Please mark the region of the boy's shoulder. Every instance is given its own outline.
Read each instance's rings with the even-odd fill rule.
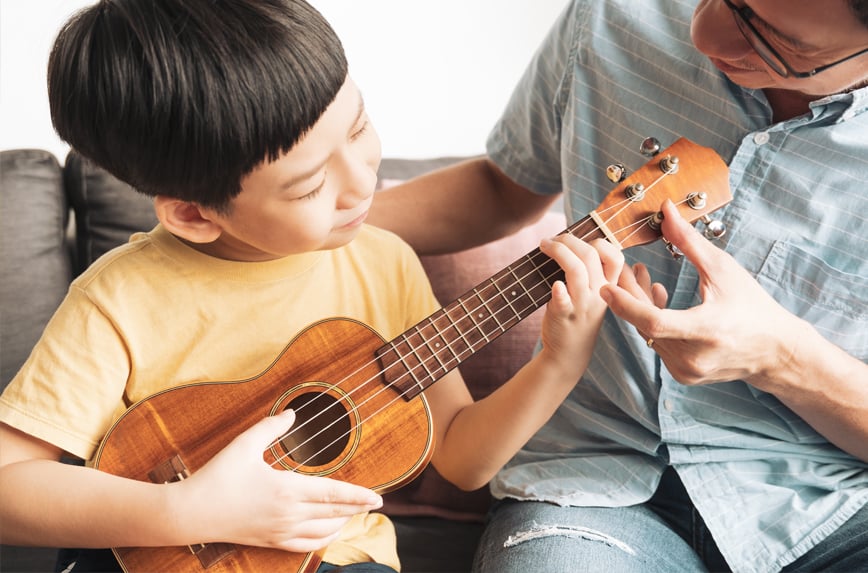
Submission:
[[[394,253],[403,256],[410,254],[416,256],[410,245],[397,235],[390,231],[368,224],[363,224],[358,235],[350,244],[351,247],[363,250],[373,250],[373,252],[382,256],[388,256],[388,253]]]
[[[143,269],[150,264],[160,264],[153,259],[160,257],[159,251],[153,248],[155,244],[155,235],[158,231],[159,227],[147,232],[136,232],[131,235],[128,242],[118,245],[101,255],[83,270],[74,282],[80,286],[99,280],[111,280],[113,276],[122,276],[132,268],[138,268]]]

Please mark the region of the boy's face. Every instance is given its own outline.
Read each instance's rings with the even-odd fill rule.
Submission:
[[[807,72],[857,53],[868,45],[868,29],[858,21],[845,0],[730,0],[729,4],[723,0],[701,0],[694,12],[691,33],[694,45],[734,82],[748,88],[781,88],[816,96],[836,93],[864,82],[868,77],[868,53],[850,59],[808,78],[783,77],[772,70],[749,40],[748,36],[767,53],[766,45],[778,54],[773,58],[781,59],[796,72]],[[734,10],[749,14],[747,18],[753,29],[741,32]]]
[[[334,100],[313,127],[290,151],[274,161],[261,164],[241,180],[241,192],[232,201],[230,210],[225,214],[209,211],[207,216],[223,230],[220,237],[212,243],[197,246],[200,250],[224,259],[244,261],[266,261],[304,252],[337,248],[350,242],[357,234],[367,215],[375,189],[381,154],[380,141],[367,116],[360,93],[349,76]]]

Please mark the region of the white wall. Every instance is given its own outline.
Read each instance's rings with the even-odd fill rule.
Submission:
[[[567,0],[313,0],[309,0],[328,18],[344,43],[353,76],[363,93],[370,115],[382,139],[385,157],[424,157],[482,153],[487,132],[500,113],[513,87],[540,40]],[[68,149],[55,135],[50,123],[45,83],[45,71],[50,45],[61,24],[80,7],[90,4],[92,0],[1,0],[0,5],[0,149],[35,147],[50,149],[61,161]]]

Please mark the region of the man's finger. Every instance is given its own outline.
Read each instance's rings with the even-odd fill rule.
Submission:
[[[682,338],[689,324],[689,318],[684,315],[690,311],[681,311],[675,312],[657,307],[652,301],[638,299],[619,285],[605,285],[600,292],[602,297],[615,315],[632,324],[639,331],[650,337],[662,339],[669,338]]]
[[[664,237],[680,250],[691,263],[702,273],[707,273],[706,262],[716,248],[685,220],[671,200],[667,199],[662,206],[664,216],[662,227]]]

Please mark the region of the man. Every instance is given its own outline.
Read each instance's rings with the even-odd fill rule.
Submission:
[[[553,417],[490,484],[497,503],[476,558],[477,571],[693,571],[864,570],[868,561],[868,263],[868,112],[868,2],[861,0],[575,1],[569,4],[534,57],[488,141],[488,157],[426,176],[383,194],[369,220],[398,232],[421,252],[453,251],[503,236],[539,217],[564,189],[565,212],[575,221],[593,210],[611,188],[604,166],[620,162],[635,171],[647,160],[635,152],[644,136],[655,136],[665,145],[682,136],[717,151],[729,165],[733,201],[715,215],[729,230],[715,245],[704,239],[664,203],[663,235],[686,256],[675,260],[661,242],[626,252],[633,271],[623,273],[619,286],[601,290],[615,316],[607,316],[588,372]],[[411,213],[425,214],[424,226]]]

